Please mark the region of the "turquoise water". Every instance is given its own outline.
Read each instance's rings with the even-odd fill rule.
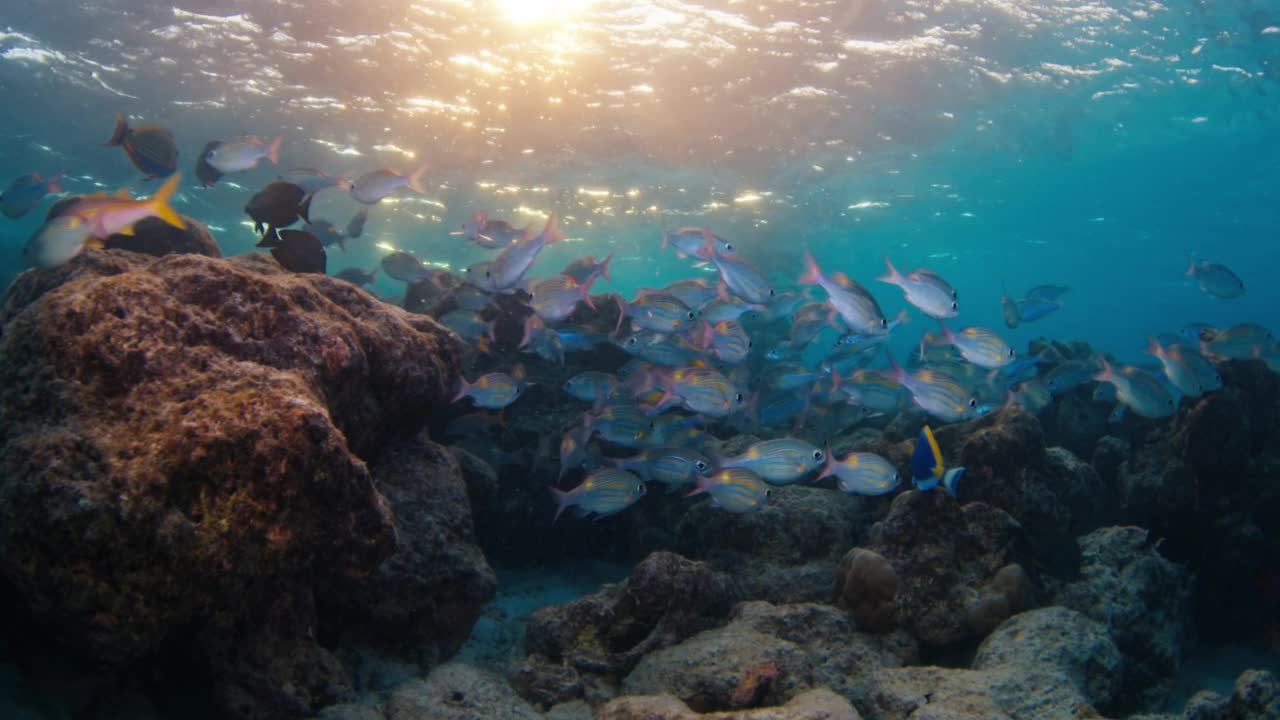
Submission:
[[[184,0],[169,6],[130,0],[53,0],[0,6],[0,189],[25,173],[63,174],[67,194],[156,191],[118,147],[104,147],[118,111],[135,127],[157,124],[173,130],[182,180],[173,207],[208,226],[225,256],[257,252],[260,237],[242,208],[284,168],[315,167],[333,176],[426,168],[423,192],[401,190],[371,208],[364,236],[327,251],[328,271],[377,268],[392,251],[405,251],[433,267],[456,272],[496,255],[454,234],[476,211],[538,229],[554,215],[567,238],[543,250],[525,278],[548,278],[582,255],[613,256],[611,282],[599,278],[594,291],[627,297],[692,276],[715,283],[717,272],[661,248],[664,229],[702,225],[729,239],[778,291],[797,289],[804,253],[866,285],[890,319],[906,308],[911,318],[885,345],[902,360],[938,325],[878,278],[887,255],[901,271],[928,267],[957,289],[960,314],[950,325],[992,328],[1022,356],[1035,339],[1080,340],[1124,363],[1152,366],[1145,339],[1199,322],[1221,329],[1247,322],[1280,329],[1280,6],[1273,2],[966,0],[961,2],[606,0],[402,0],[291,4],[261,0]],[[515,430],[470,439],[493,444],[500,486],[516,499],[476,522],[491,563],[538,562],[498,571],[498,598],[483,608],[459,659],[508,671],[522,659],[523,618],[539,606],[570,601],[628,573],[622,565],[581,566],[586,557],[626,563],[676,537],[674,495],[605,520],[551,519],[555,508],[542,486],[554,482],[554,442],[589,407],[556,394],[568,370],[521,355],[544,385],[508,413]],[[195,180],[196,161],[207,141],[284,137],[280,166],[266,162],[205,188]],[[1275,650],[1255,647],[1189,655],[1168,708],[1206,686],[1225,692],[1240,669],[1275,665]],[[17,219],[0,218],[0,286],[30,268],[28,247],[53,199]],[[1000,299],[1045,284],[1070,285],[1061,309],[1038,321],[1006,328]],[[1231,267],[1247,288],[1242,298],[1214,298],[1184,274],[1192,256]],[[0,708],[53,718],[47,698],[4,665]],[[343,191],[317,194],[311,216],[343,226],[363,205]],[[765,349],[785,335],[785,324],[760,330],[742,390],[761,389]],[[795,427],[818,445],[842,431],[878,434],[889,418],[861,425]],[[514,358],[468,356],[465,376],[513,368]],[[407,288],[384,270],[368,290],[395,304]],[[1242,562],[1259,588],[1276,581],[1273,561]],[[414,676],[418,666],[392,663],[376,685]],[[1249,610],[1275,611],[1276,591],[1260,589]],[[1245,617],[1222,634],[1255,632],[1257,615]],[[805,361],[818,364],[835,333],[829,330]],[[718,425],[719,440],[733,441],[740,417]],[[435,418],[440,427],[469,409],[460,403]],[[1104,422],[1095,435],[1133,429]],[[1273,339],[1256,354],[1277,358]],[[550,451],[531,460],[539,437]],[[576,466],[561,487],[582,479]]]

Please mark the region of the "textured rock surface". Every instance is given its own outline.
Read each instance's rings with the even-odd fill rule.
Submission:
[[[425,432],[383,451],[370,469],[391,508],[396,529],[396,552],[368,577],[340,579],[332,597],[342,617],[333,623],[343,628],[343,644],[360,645],[367,643],[383,649],[394,649],[428,667],[454,654],[466,638],[482,607],[493,598],[497,581],[475,541],[466,485],[459,464],[450,450],[433,443]]]
[[[873,527],[869,547],[889,561],[898,575],[897,621],[924,645],[940,646],[975,638],[975,630],[967,618],[969,610],[979,601],[978,588],[995,575],[1000,568],[1018,559],[1025,552],[1020,543],[1022,532],[1017,522],[1003,511],[982,503],[969,503],[962,506],[948,493],[910,491],[899,494],[894,500],[888,516]]]
[[[903,631],[874,635],[856,632],[844,613],[827,605],[813,604],[776,605],[759,601],[742,603],[735,609],[733,621],[723,628],[706,631],[679,644],[647,655],[623,681],[624,694],[671,694],[699,712],[742,708],[745,687],[763,672],[769,676],[767,685],[752,693],[751,705],[779,704],[809,688],[829,688],[859,704],[865,697],[872,670],[885,667],[897,667],[916,659],[915,645]]]
[[[410,681],[396,688],[385,703],[384,713],[387,720],[540,720],[541,716],[516,695],[504,679],[490,672],[461,663],[447,663],[436,668],[424,679]]]
[[[972,670],[919,666],[875,671],[866,703],[860,707],[866,717],[878,720],[921,720],[937,718],[989,718],[1018,720],[1088,717],[1095,704],[1106,704],[1119,686],[1118,677],[1100,679],[1097,674],[1119,676],[1121,656],[1102,626],[1066,608],[1038,609],[1010,618],[983,643]]]
[[[844,557],[837,572],[834,596],[836,605],[849,611],[850,615],[860,630],[877,631],[887,630],[895,625],[897,609],[896,600],[898,582],[896,573],[886,559],[875,552],[861,548],[852,548]]]
[[[711,569],[706,563],[692,561],[672,553],[656,552],[637,564],[625,582],[608,586],[599,592],[564,604],[541,608],[529,616],[525,649],[557,663],[562,662],[582,672],[620,675],[629,671],[646,653],[678,642],[700,631],[720,623],[732,605],[736,596],[728,577]]]
[[[962,501],[980,501],[1005,510],[1023,526],[1032,540],[1037,557],[1050,568],[1067,571],[1075,566],[1074,538],[1097,527],[1110,518],[1110,508],[1115,505],[1114,492],[1104,485],[1094,469],[1064,448],[1045,448],[1044,434],[1038,418],[1015,406],[976,420],[967,427],[945,428],[938,432],[940,444],[944,447],[958,446],[958,464],[969,468],[959,489]],[[966,432],[962,441],[953,446],[948,435]]]
[[[37,621],[65,645],[99,663],[124,664],[151,656],[180,628],[193,655],[235,663],[239,644],[276,656],[260,660],[274,666],[288,661],[290,642],[306,630],[312,592],[337,577],[367,575],[396,547],[392,514],[359,456],[370,456],[394,433],[421,426],[445,399],[458,364],[453,337],[430,320],[390,308],[341,280],[285,273],[261,254],[221,261],[196,255],[153,257],[115,251],[89,251],[54,271],[25,273],[15,281],[0,312],[0,413],[7,419],[0,429],[0,570]],[[307,640],[289,672],[299,693],[279,692],[280,707],[261,697],[263,714],[287,718],[299,697],[321,698],[293,675],[313,666],[320,681],[329,674],[327,661],[309,662],[313,640]],[[259,627],[263,617],[282,604],[297,614],[281,627]],[[255,709],[236,708],[242,717],[252,717]]]
[[[1082,553],[1081,579],[1064,585],[1057,592],[1055,602],[1074,609],[1105,625],[1125,657],[1125,692],[1136,706],[1151,706],[1164,697],[1167,684],[1179,668],[1186,640],[1191,592],[1191,580],[1186,570],[1162,557],[1150,543],[1148,531],[1135,527],[1100,528],[1079,540]]]
[[[686,554],[704,559],[717,568],[732,575],[744,598],[783,602],[826,601],[830,599],[831,583],[840,557],[855,541],[854,530],[865,525],[861,498],[823,488],[792,485],[773,488],[771,496],[763,507],[750,514],[734,515],[715,508],[706,501],[687,508],[674,520],[677,546]]]
[[[744,711],[734,711],[699,714],[674,697],[662,695],[652,696],[631,696],[615,699],[599,709],[594,720],[860,720],[858,713],[852,708],[847,700],[828,690],[816,689],[798,695],[785,705]]]

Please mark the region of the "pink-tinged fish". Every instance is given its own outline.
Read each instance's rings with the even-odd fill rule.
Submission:
[[[711,496],[713,505],[734,514],[745,513],[754,510],[763,505],[771,494],[771,489],[758,474],[744,468],[724,468],[711,475],[698,474],[695,479],[697,488],[689,493],[690,496],[705,493]]]
[[[888,333],[888,322],[878,303],[864,287],[848,278],[831,276],[823,272],[810,253],[806,251],[804,255],[806,271],[797,281],[802,284],[817,285],[827,292],[828,298],[827,302],[846,324],[850,331],[864,335],[882,335]]]
[[[527,239],[519,241],[505,248],[492,263],[485,268],[478,284],[481,289],[492,291],[508,290],[517,286],[524,275],[534,263],[538,255],[545,246],[563,240],[564,236],[559,230],[557,217],[553,212],[540,234]]]
[[[887,274],[876,279],[902,288],[906,300],[932,318],[941,319],[955,317],[958,313],[958,300],[955,290],[941,277],[929,270],[919,269],[905,275],[900,274],[887,257],[884,257]]]
[[[450,402],[456,402],[469,397],[476,406],[488,409],[501,409],[507,407],[519,397],[527,385],[523,379],[524,374],[522,368],[517,367],[512,374],[497,372],[483,375],[471,384],[464,377],[460,377],[460,388]]]
[[[558,505],[553,520],[553,524],[567,507],[576,507],[582,515],[593,515],[604,517],[618,513],[638,501],[645,493],[645,486],[642,480],[633,473],[613,468],[605,468],[594,471],[577,487],[567,492],[553,488],[549,488]]]
[[[551,324],[558,323],[569,317],[575,310],[578,302],[582,302],[592,309],[596,309],[589,294],[592,284],[596,281],[597,275],[590,276],[583,282],[579,282],[569,275],[561,274],[531,284],[529,291],[532,297],[531,305],[535,313],[544,321]]]
[[[255,168],[264,157],[275,165],[280,165],[280,150],[284,136],[278,136],[269,142],[254,136],[234,142],[224,143],[209,151],[205,157],[206,162],[223,174],[246,171]]]
[[[735,254],[724,254],[714,249],[714,240],[709,238],[704,247],[704,257],[710,259],[720,273],[721,284],[718,289],[720,298],[727,301],[729,291],[735,296],[749,303],[764,305],[774,298],[775,292],[761,273],[746,260]]]
[[[698,313],[671,294],[656,290],[641,290],[635,300],[628,302],[620,295],[614,294],[619,307],[619,317],[614,333],[618,333],[624,319],[629,317],[633,325],[638,328],[664,334],[682,333],[695,327]]]
[[[753,344],[743,327],[735,321],[723,321],[713,325],[704,322],[703,345],[704,352],[708,349],[718,358],[731,365],[735,365],[745,361]]]
[[[1175,345],[1164,347],[1154,338],[1148,338],[1148,345],[1147,352],[1154,356],[1160,361],[1166,377],[1181,393],[1189,397],[1196,398],[1204,393],[1198,376],[1193,367],[1182,358],[1182,347]]]
[[[595,256],[587,256],[576,259],[567,266],[562,274],[572,277],[580,283],[586,283],[594,280],[602,275],[606,281],[611,281],[609,269],[613,256],[612,252],[601,261],[597,262]]]
[[[1119,372],[1115,371],[1105,357],[1099,357],[1103,370],[1093,377],[1098,382],[1111,384],[1115,389],[1118,401],[1141,417],[1150,418],[1158,418],[1170,416],[1175,412],[1177,404],[1173,397],[1156,378],[1137,368],[1125,367]]]
[[[89,223],[94,237],[105,239],[113,234],[133,235],[134,224],[145,218],[154,216],[179,229],[185,229],[185,222],[169,204],[181,181],[181,173],[175,173],[148,199],[134,199],[125,191],[112,195],[101,194],[82,197],[68,209],[67,214],[76,216]]]
[[[350,195],[359,202],[370,205],[376,204],[402,187],[407,187],[417,193],[425,194],[424,180],[427,168],[422,166],[409,176],[403,176],[387,169],[379,169],[360,176],[351,184]]]

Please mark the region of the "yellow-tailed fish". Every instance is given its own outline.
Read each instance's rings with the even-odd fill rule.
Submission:
[[[151,197],[144,199],[133,199],[125,189],[113,196],[102,194],[83,197],[67,209],[67,214],[74,215],[89,223],[95,237],[104,239],[113,234],[133,235],[134,224],[145,218],[154,216],[179,229],[185,229],[185,223],[176,211],[169,205],[180,183],[182,173],[173,173]]]
[[[958,483],[966,469],[962,467],[947,469],[944,462],[938,443],[930,427],[926,425],[919,433],[911,461],[913,483],[918,489],[927,492],[940,485],[953,495],[956,495]]]

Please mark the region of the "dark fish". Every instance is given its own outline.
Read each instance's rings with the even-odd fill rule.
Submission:
[[[137,128],[130,128],[123,114],[117,113],[115,130],[104,146],[122,146],[132,163],[150,179],[169,176],[177,170],[178,149],[170,129],[158,126],[148,126]]]
[[[346,234],[348,238],[353,239],[359,238],[363,232],[368,216],[368,208],[363,208],[355,215],[350,220],[346,228]]]
[[[286,269],[292,272],[325,274],[326,270],[326,254],[323,245],[315,235],[306,231],[286,229],[267,234],[257,246],[270,248],[272,256]]]
[[[210,153],[219,148],[223,143],[217,140],[213,140],[206,144],[198,156],[195,174],[204,187],[211,187],[217,183],[224,174],[207,161]]]
[[[39,174],[24,175],[14,180],[0,195],[0,209],[6,218],[15,219],[20,218],[38,205],[46,194],[59,194],[64,191],[60,183],[63,173],[60,172],[47,180],[43,179]]]
[[[305,222],[310,222],[309,215],[311,199],[302,188],[291,183],[279,181],[271,183],[253,195],[243,209],[255,222],[255,232],[262,232],[264,228],[282,228],[296,223],[300,218]]]
[[[371,271],[366,271],[360,268],[354,267],[350,267],[342,270],[335,274],[334,277],[350,282],[360,287],[373,283],[376,279],[378,272],[377,268]]]

